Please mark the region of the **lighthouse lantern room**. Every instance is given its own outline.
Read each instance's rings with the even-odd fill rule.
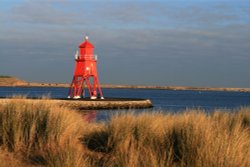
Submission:
[[[76,61],[73,79],[69,89],[68,98],[72,98],[77,99],[84,97],[85,97],[85,85],[86,85],[89,92],[89,95],[91,99],[97,99],[98,95],[101,99],[104,99],[100,85],[98,77],[97,68],[97,57],[94,53],[94,45],[89,42],[88,37],[87,35],[84,42],[79,45],[79,53],[77,49],[77,51],[75,55],[75,63]]]

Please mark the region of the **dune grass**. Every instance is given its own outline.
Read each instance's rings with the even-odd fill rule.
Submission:
[[[13,102],[7,102],[0,105],[0,147],[1,153],[7,154],[14,160],[12,165],[25,166],[66,166],[70,167],[87,166],[120,166],[124,167],[139,166],[208,166],[250,166],[250,108],[241,108],[234,112],[230,112],[215,111],[209,115],[202,111],[198,110],[188,110],[180,114],[148,113],[143,113],[136,116],[132,113],[122,114],[118,114],[114,116],[106,123],[86,123],[81,114],[68,109],[50,105],[45,102],[26,102],[25,99],[17,99]],[[4,166],[9,166],[7,156],[0,156],[0,160]]]
[[[78,147],[79,139],[83,133],[82,128],[84,124],[78,114],[56,106],[51,106],[45,103],[28,103],[21,99],[17,99],[16,101],[0,105],[0,145],[1,149],[14,153],[21,159],[31,164],[36,164],[50,166],[56,166],[61,163],[67,166],[74,166],[82,160],[81,156],[82,152]]]
[[[132,114],[121,115],[113,117],[107,126],[102,127],[101,131],[95,130],[85,138],[85,144],[90,149],[97,152],[102,152],[103,156],[92,160],[97,164],[101,162],[105,166],[228,166],[250,166],[250,159],[249,161],[250,154],[250,114],[249,109],[240,109],[240,111],[233,113],[226,113],[216,112],[208,116],[203,111],[188,111],[179,115],[166,115],[161,113],[155,114],[142,114],[136,117]]]

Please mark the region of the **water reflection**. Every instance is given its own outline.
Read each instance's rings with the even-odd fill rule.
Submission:
[[[137,115],[138,114],[147,112],[150,113],[154,112],[155,111],[151,108],[149,109],[122,109],[106,110],[97,110],[96,113],[96,120],[94,121],[99,122],[106,122],[112,118],[114,116],[121,115],[125,114],[130,113]]]
[[[83,115],[83,119],[89,123],[94,122],[96,122],[97,115],[97,111],[95,110],[87,110],[89,111],[84,111]]]
[[[136,114],[140,113],[140,110],[136,110],[134,109],[130,110],[122,109],[118,109],[116,110],[88,110],[80,111],[82,114],[84,120],[90,123],[95,122],[106,122],[111,119],[111,117],[118,114],[118,115],[128,113],[132,113]],[[141,109],[141,113],[143,110],[144,112],[146,111]]]
[[[214,111],[214,108],[193,107],[188,107],[180,106],[182,107],[178,107],[178,109],[174,108],[171,108],[167,110],[159,107],[152,108],[146,109],[125,109],[107,110],[84,110],[83,113],[83,119],[90,123],[95,122],[100,123],[98,122],[103,122],[105,123],[110,120],[113,116],[125,114],[130,113],[137,115],[143,113],[148,113],[152,114],[157,113],[170,113],[175,114],[185,112],[192,110],[203,111],[208,114],[213,111]],[[216,108],[219,109],[221,111],[228,112],[232,110],[225,108],[224,108]]]

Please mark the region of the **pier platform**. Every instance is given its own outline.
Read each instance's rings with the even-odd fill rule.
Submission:
[[[113,98],[97,99],[93,100],[88,98],[78,99],[57,98],[51,98],[47,99],[39,98],[24,98],[23,100],[27,102],[36,102],[34,101],[40,102],[38,101],[49,103],[53,105],[57,105],[63,107],[67,107],[71,109],[82,110],[90,110],[111,109],[134,109],[145,108],[149,108],[153,107],[153,106],[152,102],[148,99],[127,98]],[[0,103],[4,102],[13,101],[17,100],[19,98],[7,98],[1,97],[0,99]]]

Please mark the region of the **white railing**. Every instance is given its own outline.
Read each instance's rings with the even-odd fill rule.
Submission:
[[[97,60],[98,58],[98,56],[96,55],[75,55],[75,59],[77,60],[81,58],[81,59],[86,60]]]

